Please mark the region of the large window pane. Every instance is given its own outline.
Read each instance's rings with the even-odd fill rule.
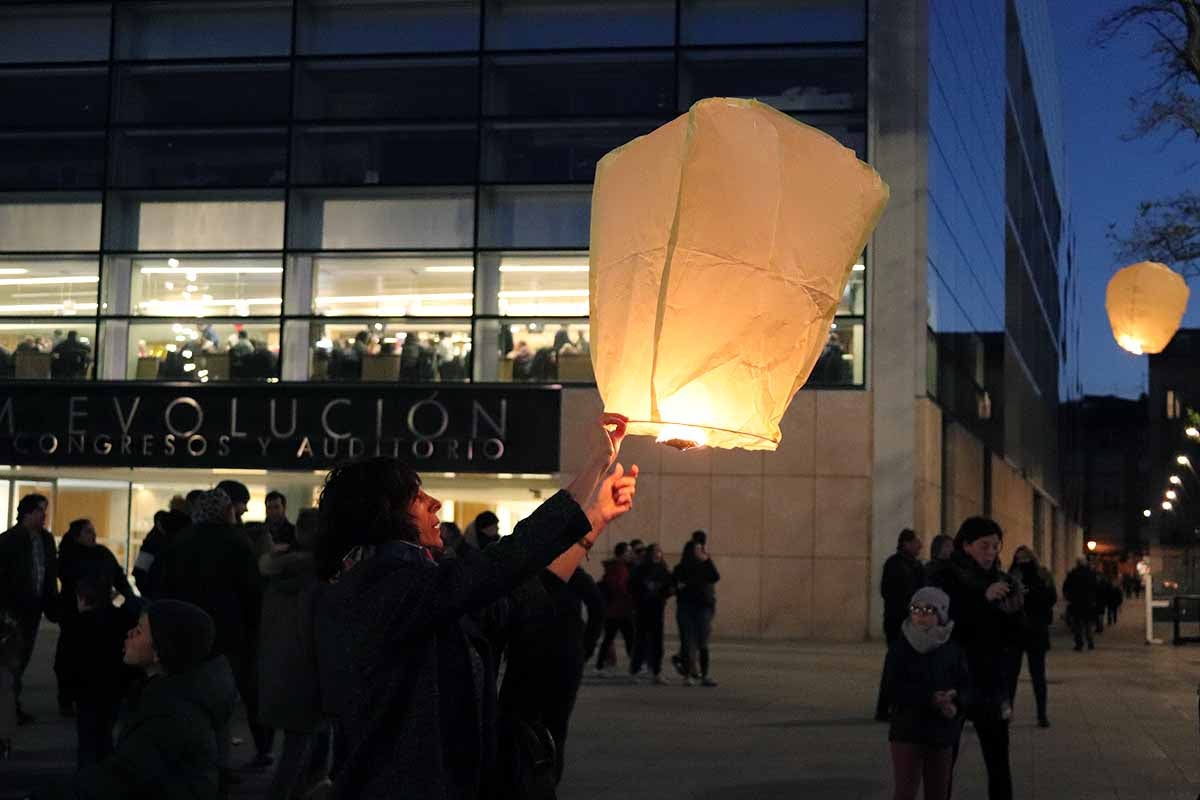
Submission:
[[[527,187],[485,187],[481,192],[481,203],[479,242],[482,247],[587,247],[589,236],[591,187],[558,187],[531,186]]]
[[[199,320],[190,318],[174,321],[138,322],[130,325],[127,378],[136,379],[208,382],[230,380],[269,380],[278,378],[279,330],[277,322],[250,323],[228,320]]]
[[[293,192],[290,204],[290,246],[299,249],[373,249],[468,248],[472,246],[474,218],[474,192],[469,189],[364,189],[355,191],[305,190]]]
[[[861,319],[848,319],[839,317],[832,323],[828,339],[808,380],[808,384],[817,387],[861,386],[865,383],[864,325]]]
[[[605,154],[637,137],[651,132],[666,120],[651,120],[639,122],[617,121],[592,121],[541,123],[527,122],[498,122],[485,125],[484,180],[490,182],[536,183],[571,182],[590,182],[594,180],[596,164]]]
[[[117,67],[114,116],[118,122],[127,124],[257,122],[284,120],[288,115],[290,84],[287,64],[128,65]]]
[[[479,42],[479,13],[477,0],[325,0],[298,0],[298,52],[310,54],[413,52],[437,52],[477,49]]]
[[[459,254],[389,255],[372,254],[313,256],[314,289],[313,294],[313,313],[331,316],[427,316],[447,317],[472,315],[473,271],[471,254],[467,252]]]
[[[861,48],[840,48],[835,50],[697,51],[684,53],[680,89],[680,106],[682,111],[699,99],[717,96],[756,98],[785,112],[802,112],[848,110],[866,108],[866,58]]]
[[[96,194],[55,194],[0,194],[0,251],[94,251],[99,249],[101,210],[100,196]]]
[[[540,116],[670,113],[674,104],[675,62],[673,52],[645,53],[591,53],[540,55],[494,55],[485,60],[486,77],[485,108],[489,115]]]
[[[686,44],[741,44],[758,43],[863,41],[866,37],[866,4],[861,0],[682,0],[681,41]]]
[[[478,60],[474,57],[389,60],[314,61],[297,63],[296,117],[304,119],[340,120],[472,117],[477,113],[478,79]]]
[[[475,181],[477,156],[477,130],[474,124],[456,125],[414,125],[379,127],[322,126],[297,130],[293,158],[293,182],[304,184],[344,185],[365,184],[414,184],[418,185],[471,183]]]
[[[123,2],[117,4],[116,48],[118,57],[124,59],[170,59],[254,56],[286,56],[290,53],[291,13],[290,0],[153,0],[144,2]]]
[[[77,380],[90,378],[93,371],[96,328],[94,319],[66,320],[0,321],[0,378],[23,380]]]
[[[865,113],[851,114],[821,115],[813,117],[806,117],[802,115],[794,115],[797,119],[821,130],[838,140],[844,146],[855,151],[858,158],[867,161],[867,149],[866,118]]]
[[[180,252],[184,251],[249,251],[282,249],[283,200],[281,192],[246,191],[230,192],[161,192],[118,192],[110,195],[106,223],[106,239],[108,250]]]
[[[104,133],[99,132],[47,132],[12,134],[0,134],[0,189],[74,189],[97,188],[102,185],[104,158]]]
[[[433,322],[406,320],[343,320],[313,323],[310,375],[313,380],[389,382],[397,383],[458,382],[467,380],[471,369],[472,347],[470,325],[459,322]]]
[[[5,4],[0,7],[0,63],[62,61],[87,61],[108,59],[109,50],[110,4],[106,2],[77,3],[65,2],[45,2],[34,4]]]
[[[252,316],[277,315],[281,312],[281,297],[283,270],[279,255],[248,256],[187,254],[177,256],[163,255],[115,258],[111,260],[128,260],[131,279],[131,312],[138,315],[184,317]]]
[[[528,317],[565,316],[588,316],[589,261],[586,253],[509,252],[505,253],[480,253],[478,279],[481,313]]]
[[[837,310],[838,314],[856,315],[860,316],[865,313],[865,266],[861,257],[853,267],[850,277]]]
[[[674,43],[675,3],[671,0],[486,0],[486,46],[490,49],[526,49],[615,46],[666,46]]]
[[[0,316],[95,316],[97,309],[98,277],[98,262],[95,257],[45,256],[18,256],[0,258]]]
[[[590,360],[590,339],[589,326],[586,320],[482,320],[477,322],[476,337],[475,380],[482,382],[560,382],[594,383],[595,379]]]
[[[106,67],[53,68],[21,69],[0,71],[0,107],[7,111],[0,115],[0,127],[102,127],[107,120],[108,75]],[[0,27],[4,17],[0,16]]]
[[[113,179],[114,185],[131,187],[228,186],[281,186],[286,180],[286,131],[282,129],[229,130],[212,129],[180,131],[119,131],[114,133]]]

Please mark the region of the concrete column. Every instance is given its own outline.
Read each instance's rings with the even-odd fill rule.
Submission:
[[[873,397],[872,509],[870,555],[870,627],[873,638],[882,635],[882,603],[878,587],[884,561],[895,549],[897,531],[916,522],[914,478],[920,459],[916,420],[916,401],[925,394],[927,214],[928,68],[928,0],[870,0],[868,26],[869,54],[869,159],[891,188],[891,200],[870,245],[868,266],[869,304],[868,336],[871,368],[869,383]]]

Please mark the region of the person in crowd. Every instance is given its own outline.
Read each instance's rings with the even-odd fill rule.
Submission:
[[[243,525],[243,518],[251,498],[249,490],[242,482],[231,480],[222,480],[214,488],[225,493],[231,501],[234,518],[234,524],[239,526]]]
[[[1119,611],[1124,599],[1123,592],[1114,579],[1102,575],[1102,583],[1104,603],[1106,614],[1106,623],[1111,626],[1116,624],[1119,616]]]
[[[64,339],[55,344],[52,351],[53,359],[51,364],[52,376],[57,379],[78,379],[86,377],[91,358],[91,347],[79,339],[77,330],[69,330]]]
[[[637,475],[636,465],[626,474],[615,456],[627,424],[624,418],[605,414],[606,446],[592,455],[567,490],[555,494],[515,528],[513,534],[477,553],[464,549],[457,558],[437,561],[431,551],[441,549],[438,501],[423,490],[417,473],[397,459],[373,458],[345,463],[330,471],[320,497],[321,531],[317,554],[318,574],[335,582],[323,587],[317,602],[316,640],[323,707],[334,716],[346,740],[333,776],[337,796],[369,799],[394,797],[475,799],[490,793],[497,774],[496,660],[490,644],[477,627],[472,615],[534,578],[569,549],[589,550],[603,530],[632,507]]]
[[[962,733],[965,706],[970,700],[970,679],[966,656],[958,643],[951,639],[955,624],[950,618],[950,597],[935,586],[917,589],[910,599],[908,617],[902,621],[900,634],[889,646],[885,662],[884,679],[889,700],[888,716],[890,721],[889,738],[895,785],[894,800],[915,800],[923,781],[926,800],[944,800],[949,796],[956,748]]]
[[[215,638],[214,620],[201,609],[190,604],[167,599],[151,603],[125,638],[123,662],[143,675],[130,693],[113,755],[76,773],[68,782],[60,783],[38,796],[39,800],[153,800],[160,798],[190,798],[214,800],[219,796],[219,752],[217,730],[227,726],[236,702],[236,690],[228,661],[209,655]]]
[[[689,673],[685,665],[684,631],[678,624],[678,608],[676,609],[677,629],[679,640],[679,650],[671,656],[671,661],[672,665],[678,674],[683,678],[689,678]],[[684,550],[685,554],[691,543],[698,541],[706,541],[707,534],[701,530],[696,530],[689,539],[689,545],[685,545]],[[674,588],[678,589],[677,584]]]
[[[604,562],[604,574],[600,583],[600,590],[605,603],[605,631],[596,664],[596,670],[602,670],[607,666],[609,649],[613,646],[617,633],[621,634],[628,659],[632,662],[635,637],[633,597],[629,583],[630,575],[630,551],[628,543],[620,542],[615,546],[613,558]]]
[[[15,353],[35,353],[40,352],[36,339],[32,336],[27,336],[17,345]]]
[[[709,675],[710,661],[708,643],[716,607],[715,585],[721,578],[706,548],[707,536],[703,531],[697,531],[685,548],[680,562],[672,573],[677,593],[677,621],[680,632],[684,686],[694,686],[697,682],[706,687],[717,687],[717,682]],[[700,665],[697,671],[697,656]]]
[[[259,569],[266,579],[261,618],[258,670],[259,690],[259,719],[263,724],[284,732],[282,753],[274,774],[268,797],[289,800],[325,778],[330,746],[330,733],[321,713],[313,635],[314,605],[318,584],[314,554],[319,524],[319,511],[310,508],[302,510],[298,516],[294,541],[291,546],[262,556],[259,561]]]
[[[461,530],[457,524],[451,521],[445,521],[440,523],[441,535],[443,546],[443,551],[442,556],[450,558],[457,557],[458,552],[465,546],[469,546]]]
[[[924,543],[911,529],[906,528],[899,534],[896,552],[885,561],[883,569],[880,590],[884,603],[883,631],[889,647],[900,637],[902,625],[909,616],[908,609],[910,597],[926,583],[926,569],[919,558]],[[876,721],[887,722],[889,703],[886,693],[886,681],[881,679],[880,688],[875,715]]]
[[[229,349],[232,356],[237,357],[242,357],[247,356],[253,352],[253,344],[250,339],[248,331],[244,329],[236,331],[236,339],[231,345]]]
[[[173,501],[171,510],[160,510],[154,514],[154,525],[143,541],[132,572],[139,592],[145,599],[156,599],[161,593],[161,589],[156,583],[154,565],[159,554],[169,547],[179,533],[189,527],[191,522],[190,514],[177,509],[187,503],[176,505]]]
[[[1058,599],[1053,575],[1039,564],[1035,555],[1029,547],[1021,546],[1015,551],[1009,573],[1018,583],[1024,595],[1024,624],[1016,646],[1011,652],[1012,660],[1009,672],[1009,703],[1015,706],[1015,702],[1023,657],[1027,660],[1035,697],[1038,725],[1042,728],[1050,727],[1047,712],[1046,655],[1050,647],[1049,629],[1053,622],[1055,605]]]
[[[1023,598],[1018,585],[999,568],[998,560],[1004,533],[996,521],[983,517],[970,517],[961,524],[955,540],[955,550],[949,566],[937,575],[937,585],[950,597],[950,616],[955,625],[952,637],[966,653],[972,686],[969,702],[964,704],[965,716],[972,722],[978,736],[988,778],[988,800],[1011,800],[1013,793],[1009,749],[1009,728],[1011,716],[1008,675],[1009,653],[1014,647],[1023,625]]]
[[[206,490],[202,489],[192,489],[187,492],[185,496],[185,500],[187,507],[184,511],[190,516],[196,502],[204,494]]]
[[[45,529],[48,501],[44,495],[34,493],[23,496],[17,506],[17,524],[0,535],[0,613],[6,612],[17,620],[20,628],[21,653],[15,670],[13,693],[17,724],[27,724],[34,719],[21,705],[24,672],[32,656],[42,616],[53,622],[57,621],[60,606],[58,598],[57,553],[53,536]]]
[[[635,538],[630,540],[629,544],[630,552],[630,559],[631,568],[636,566],[641,563],[645,555],[646,547],[642,539]]]
[[[630,669],[631,674],[637,675],[644,664],[649,668],[654,685],[664,685],[668,682],[661,675],[664,647],[664,618],[666,601],[675,591],[671,572],[665,564],[663,552],[656,543],[643,547],[644,553],[642,559],[635,567],[630,579],[630,583],[636,611],[636,643]]]
[[[73,634],[66,648],[60,648],[55,671],[70,681],[76,706],[76,724],[78,744],[77,765],[81,769],[107,758],[113,751],[113,732],[121,702],[132,679],[129,669],[122,661],[123,647],[127,632],[136,624],[138,615],[132,602],[117,608],[112,601],[113,585],[108,572],[93,572],[84,575],[72,584],[76,608],[72,625]]]
[[[256,655],[262,600],[262,585],[256,557],[245,535],[235,524],[235,507],[223,489],[215,489],[201,495],[193,504],[192,526],[159,556],[162,596],[195,604],[213,618],[215,626],[214,655],[226,656],[230,663],[247,715],[256,751],[250,767],[265,768],[272,764],[273,733],[258,722]],[[226,730],[222,745],[229,740]]]
[[[287,519],[287,504],[286,497],[280,492],[275,489],[267,493],[265,500],[266,518],[265,522],[267,531],[273,544],[290,546],[295,544],[296,538],[296,527]]]
[[[54,664],[57,681],[59,711],[64,716],[73,716],[76,686],[69,676],[78,674],[64,652],[79,653],[79,646],[73,641],[79,632],[75,626],[80,616],[77,601],[77,583],[89,575],[103,576],[107,586],[119,592],[125,604],[134,604],[136,598],[123,569],[109,549],[98,543],[95,527],[89,519],[77,519],[71,522],[59,545],[58,562],[58,573],[61,585],[58,618],[60,629]],[[118,640],[122,640],[127,624]]]
[[[954,550],[954,541],[953,537],[943,534],[937,534],[931,543],[930,548],[930,563],[937,562],[948,562],[953,554]]]
[[[500,540],[499,529],[499,519],[493,511],[487,510],[477,515],[473,522],[469,526],[465,535],[467,543],[477,550],[483,550]]]
[[[1080,558],[1075,566],[1068,574],[1063,583],[1063,595],[1068,604],[1067,617],[1073,634],[1076,653],[1083,650],[1085,640],[1089,650],[1094,650],[1093,627],[1098,607],[1098,585],[1095,574],[1087,563],[1086,559]]]

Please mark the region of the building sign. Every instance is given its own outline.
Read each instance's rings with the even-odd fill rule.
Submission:
[[[380,387],[365,385],[272,384],[257,386],[85,383],[0,384],[0,463],[14,465],[323,469],[348,458],[394,455],[422,471],[549,473],[559,470],[560,395],[556,388],[449,386],[425,387]]]

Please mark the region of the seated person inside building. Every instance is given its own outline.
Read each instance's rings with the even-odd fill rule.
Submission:
[[[53,377],[57,379],[79,379],[87,377],[88,370],[91,362],[91,347],[85,342],[80,339],[76,330],[70,330],[62,341],[55,345],[52,352],[51,372]]]

